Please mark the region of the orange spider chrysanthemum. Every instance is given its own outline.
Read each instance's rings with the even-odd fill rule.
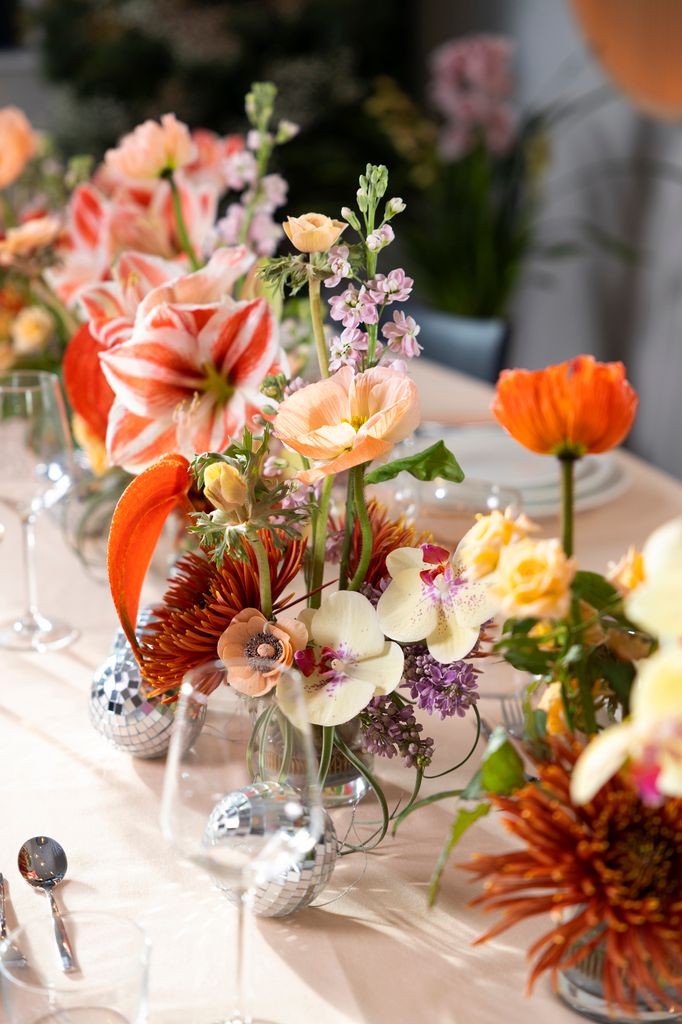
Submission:
[[[166,699],[174,700],[185,673],[196,666],[218,657],[218,642],[235,616],[245,608],[260,609],[260,591],[257,562],[254,554],[247,562],[233,561],[226,558],[220,566],[200,554],[190,553],[181,558],[165,595],[162,607],[156,611],[157,619],[146,628],[140,646],[140,660],[144,677],[152,686],[154,696],[161,695]],[[275,612],[285,589],[300,570],[306,542],[286,538],[283,551],[276,547],[269,532],[261,531],[260,536],[266,550],[270,567],[272,594]]]
[[[527,917],[564,911],[563,921],[556,923],[531,946],[527,954],[534,959],[529,989],[544,971],[556,972],[580,964],[597,946],[604,945],[603,991],[609,1006],[634,1015],[638,996],[654,1008],[682,1011],[682,799],[668,799],[659,807],[646,806],[623,776],[615,776],[587,805],[575,806],[570,799],[571,773],[582,746],[550,739],[554,761],[537,765],[538,782],[527,785],[510,797],[492,797],[494,804],[505,813],[505,828],[523,842],[524,848],[492,856],[477,856],[473,864],[461,865],[486,881],[486,891],[472,902],[502,913],[502,919],[477,941],[484,942]]]
[[[622,362],[599,363],[591,355],[581,355],[572,360],[535,371],[516,369],[502,371],[499,378],[492,410],[499,423],[519,442],[527,448],[538,453],[574,457],[604,452],[620,444],[630,431],[638,407],[638,396],[627,380]]]

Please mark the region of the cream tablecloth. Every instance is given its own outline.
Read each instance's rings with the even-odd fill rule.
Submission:
[[[107,909],[131,916],[147,930],[153,942],[150,1024],[206,1024],[224,1017],[232,1006],[227,987],[234,946],[234,911],[192,870],[180,866],[160,838],[157,819],[163,763],[134,760],[106,746],[88,725],[87,697],[93,670],[107,656],[116,624],[107,589],[89,579],[48,518],[38,523],[41,607],[72,620],[81,629],[81,639],[64,653],[19,655],[0,652],[0,869],[11,883],[10,923],[48,910],[20,878],[15,864],[21,841],[38,833],[58,837],[69,855],[69,877],[59,894],[67,910]],[[428,878],[451,819],[451,808],[439,803],[408,820],[400,832],[369,857],[364,875],[353,891],[322,909],[311,909],[289,919],[259,921],[254,938],[253,961],[256,974],[258,1015],[286,1024],[521,1024],[531,1017],[546,1024],[566,1024],[576,1018],[554,998],[547,983],[540,983],[530,1004],[524,997],[525,965],[522,950],[538,928],[529,924],[482,948],[470,946],[485,920],[465,905],[473,892],[464,872],[446,869],[438,905],[430,911],[425,903]],[[585,567],[599,569],[633,542],[641,542],[655,525],[682,512],[682,484],[622,453],[632,486],[620,499],[577,517],[577,548]],[[428,418],[456,422],[485,416],[490,398],[488,387],[424,362],[415,369]],[[16,612],[19,559],[18,528],[8,512],[2,516],[8,530],[0,549],[0,616]],[[439,764],[453,763],[473,738],[469,720],[441,724],[428,719],[429,731],[441,740]],[[499,822],[491,815],[463,840],[457,859],[466,859],[474,849],[492,852],[505,842]],[[511,683],[506,669],[483,676],[481,711],[493,721],[497,705],[484,692]],[[409,777],[390,761],[380,767],[396,793]],[[468,777],[470,766],[451,785]]]

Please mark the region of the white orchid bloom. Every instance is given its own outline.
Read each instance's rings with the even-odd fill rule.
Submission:
[[[682,636],[682,516],[659,527],[650,535],[642,550],[645,578],[626,598],[625,609],[629,618],[665,643],[678,641]]]
[[[387,556],[386,564],[392,580],[377,604],[379,623],[386,636],[403,643],[426,641],[430,653],[438,662],[447,663],[463,658],[471,651],[479,637],[481,625],[495,613],[494,602],[485,583],[467,580],[462,566],[454,562],[447,549],[427,544],[417,548],[398,548]]]
[[[655,803],[665,796],[682,797],[682,647],[666,647],[642,663],[632,690],[631,717],[626,721],[606,729],[590,742],[576,763],[571,780],[571,797],[574,803],[583,804],[591,800],[601,787],[629,760],[633,769],[633,778],[645,802]]]
[[[319,610],[308,610],[300,616],[305,622],[314,645],[295,659],[304,676],[304,697],[309,720],[312,724],[324,726],[339,725],[350,720],[366,707],[373,697],[388,694],[396,688],[403,675],[404,655],[398,644],[387,641],[380,627],[375,609],[367,598],[356,592],[338,591],[325,598]],[[283,711],[295,725],[298,717],[298,705],[284,676],[277,687],[277,700]]]

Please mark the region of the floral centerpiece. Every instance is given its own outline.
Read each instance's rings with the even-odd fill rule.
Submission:
[[[441,441],[419,454],[389,462],[393,446],[411,434],[420,421],[419,400],[407,363],[419,354],[418,325],[400,309],[414,283],[401,267],[379,271],[379,260],[394,238],[393,222],[405,207],[400,198],[387,198],[387,168],[369,165],[359,181],[356,209],[344,208],[339,220],[315,213],[288,217],[283,228],[295,252],[261,261],[238,238],[222,237],[216,247],[201,250],[185,231],[185,254],[172,263],[140,253],[121,252],[110,279],[81,291],[80,303],[90,317],[74,340],[74,380],[89,381],[87,403],[96,395],[108,457],[133,475],[114,512],[109,539],[109,580],[118,614],[153,699],[174,702],[186,671],[218,656],[225,662],[229,684],[247,698],[266,697],[281,716],[283,733],[296,727],[295,712],[281,683],[283,669],[296,667],[304,676],[307,714],[317,730],[322,779],[341,758],[372,787],[381,807],[382,823],[370,843],[385,836],[391,815],[381,785],[351,737],[359,731],[366,752],[401,758],[415,770],[414,800],[433,756],[433,743],[415,717],[415,707],[444,717],[478,716],[475,659],[480,653],[489,612],[486,587],[466,580],[455,557],[400,520],[393,523],[365,488],[407,472],[420,479],[462,480],[462,470]],[[172,203],[178,194],[177,167],[189,158],[191,138],[179,123],[166,118],[162,125],[142,126],[108,155],[105,168],[147,175]],[[138,637],[136,623],[141,585],[165,520],[176,510],[200,547],[181,556],[155,617]],[[281,299],[306,291],[319,380],[298,378],[280,339]],[[249,143],[262,152],[274,142],[260,103],[265,93],[256,90],[250,103],[257,128]],[[341,285],[328,301],[336,335],[324,321],[323,290]],[[265,186],[258,177],[244,210]],[[251,151],[239,151],[242,162],[253,164]]]
[[[682,520],[677,520],[656,530],[639,553],[633,546],[605,575],[581,570],[573,552],[573,468],[578,457],[611,449],[627,435],[638,402],[620,364],[600,364],[587,356],[539,371],[503,371],[492,410],[509,432],[527,448],[560,459],[564,493],[561,539],[535,539],[531,522],[498,513],[480,519],[460,543],[459,555],[468,578],[486,586],[497,612],[507,617],[493,648],[532,679],[526,689],[524,738],[517,748],[500,726],[490,738],[479,772],[459,795],[466,802],[456,819],[433,881],[433,896],[446,858],[467,827],[494,807],[519,845],[513,850],[474,858],[465,868],[486,882],[485,891],[473,902],[502,915],[479,941],[487,940],[529,916],[551,914],[553,924],[528,950],[533,963],[529,984],[549,970],[565,999],[595,1019],[662,1020],[682,1010],[680,930],[682,777],[680,718],[682,683]]]

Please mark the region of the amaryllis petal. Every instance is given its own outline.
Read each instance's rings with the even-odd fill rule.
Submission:
[[[164,304],[189,304],[194,305],[218,302],[230,294],[235,284],[248,270],[255,260],[255,256],[244,246],[218,249],[206,265],[199,270],[184,276],[177,274],[172,277],[168,275],[145,290],[144,296],[140,296],[139,302],[138,317],[143,318],[156,306]]]
[[[247,303],[235,303],[218,310],[200,334],[199,343],[202,357],[221,369],[222,376],[228,377],[233,386],[240,386],[262,381],[278,350],[277,325],[271,308],[265,299],[259,298]]]
[[[176,448],[177,444],[176,426],[172,419],[140,417],[128,410],[122,403],[117,401],[113,405],[109,415],[106,438],[108,458],[111,464],[119,466],[132,473],[139,473]]]
[[[135,652],[139,651],[135,628],[142,585],[157,542],[164,524],[169,514],[187,494],[192,478],[187,460],[177,455],[168,455],[133,480],[119,500],[113,514],[109,537],[107,560],[111,592],[121,625]]]
[[[114,401],[114,394],[102,373],[99,360],[101,347],[89,331],[87,324],[83,324],[69,342],[63,359],[63,375],[65,388],[71,405],[75,412],[79,414],[96,436],[102,440],[106,437],[109,414]]]

